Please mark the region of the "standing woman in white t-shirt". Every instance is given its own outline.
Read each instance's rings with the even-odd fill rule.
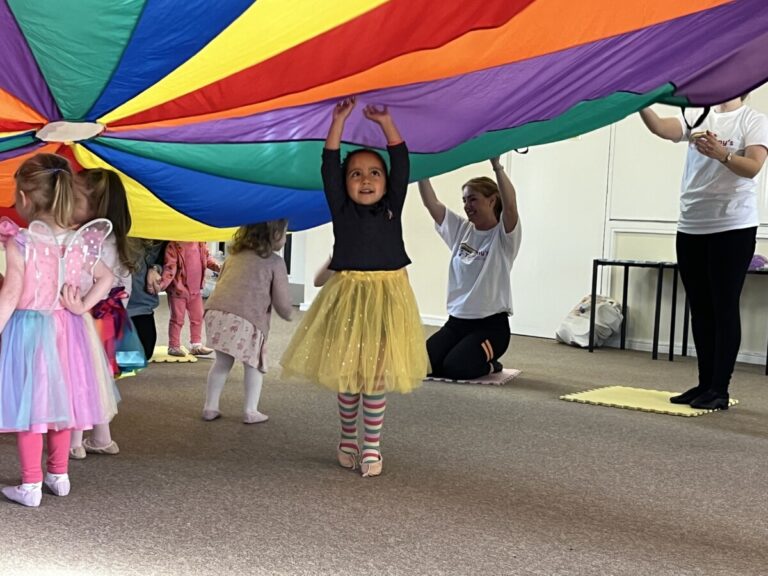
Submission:
[[[727,409],[729,402],[728,388],[740,345],[741,335],[739,300],[749,264],[754,253],[757,227],[759,223],[756,179],[768,154],[768,118],[744,105],[744,95],[714,107],[703,123],[693,133],[683,118],[659,118],[651,109],[644,109],[639,114],[651,132],[662,138],[675,142],[688,141],[689,145],[683,178],[676,246],[679,269],[690,303],[693,335],[698,361],[698,385],[669,400],[674,404],[687,404],[700,409]]]
[[[418,183],[422,201],[435,222],[437,231],[452,251],[449,275],[447,307],[449,318],[446,324],[426,341],[432,376],[453,379],[473,379],[502,370],[498,360],[507,350],[510,339],[508,317],[512,312],[511,281],[509,276],[521,242],[521,231],[515,189],[496,156],[491,162],[497,181],[484,177],[470,179],[462,188],[465,218],[448,209],[439,201],[429,180],[423,180]]]

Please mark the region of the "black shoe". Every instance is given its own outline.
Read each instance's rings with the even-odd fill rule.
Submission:
[[[699,386],[697,386],[690,389],[679,395],[670,397],[669,401],[674,404],[688,404],[699,396],[705,392],[705,389]]]
[[[723,394],[712,390],[708,390],[690,402],[690,406],[697,409],[718,410],[727,410],[729,407],[729,397],[727,393]]]
[[[495,360],[491,360],[492,369],[492,373],[500,373],[503,369],[503,365],[499,362]]]

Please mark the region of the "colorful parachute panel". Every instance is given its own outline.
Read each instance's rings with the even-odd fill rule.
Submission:
[[[360,102],[388,105],[412,152],[412,180],[434,175],[513,149],[567,138],[604,126],[657,101],[689,106],[716,104],[764,83],[768,75],[768,6],[764,0],[651,0],[626,6],[603,0],[492,0],[481,3],[415,0],[226,0],[215,4],[202,0],[126,0],[118,4],[84,0],[0,0],[0,45],[4,65],[0,67],[0,206],[13,205],[13,173],[22,159],[37,151],[68,148],[68,155],[80,165],[109,167],[120,172],[128,187],[136,236],[182,239],[218,239],[230,235],[232,226],[286,216],[294,230],[314,226],[329,219],[319,179],[319,158],[335,100],[356,93]],[[45,143],[36,138],[36,130],[54,120],[102,122],[106,129],[97,137],[79,142]],[[381,133],[356,110],[346,125],[345,146],[384,147]]]

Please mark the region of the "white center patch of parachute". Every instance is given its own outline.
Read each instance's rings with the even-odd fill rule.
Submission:
[[[90,139],[98,135],[105,129],[105,125],[95,122],[79,122],[58,121],[47,124],[36,133],[36,137],[42,141],[51,142],[60,142],[65,143],[81,141]]]

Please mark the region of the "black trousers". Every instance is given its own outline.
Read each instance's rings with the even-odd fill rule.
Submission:
[[[148,361],[153,354],[157,339],[157,335],[154,314],[140,315],[132,316],[131,319],[136,329],[140,341],[144,350],[145,356]]]
[[[461,319],[450,316],[446,324],[427,340],[427,349],[431,367],[431,376],[459,380],[472,379],[489,374],[491,370],[490,362],[499,358],[506,352],[510,341],[510,333],[507,313],[501,313],[481,319]]]
[[[756,227],[711,234],[694,235],[678,232],[676,242],[678,265],[682,281],[688,296],[691,312],[692,333],[697,355],[700,387],[713,390],[721,394],[726,394],[739,350],[741,338],[740,311],[740,297],[747,271],[756,246]]]

